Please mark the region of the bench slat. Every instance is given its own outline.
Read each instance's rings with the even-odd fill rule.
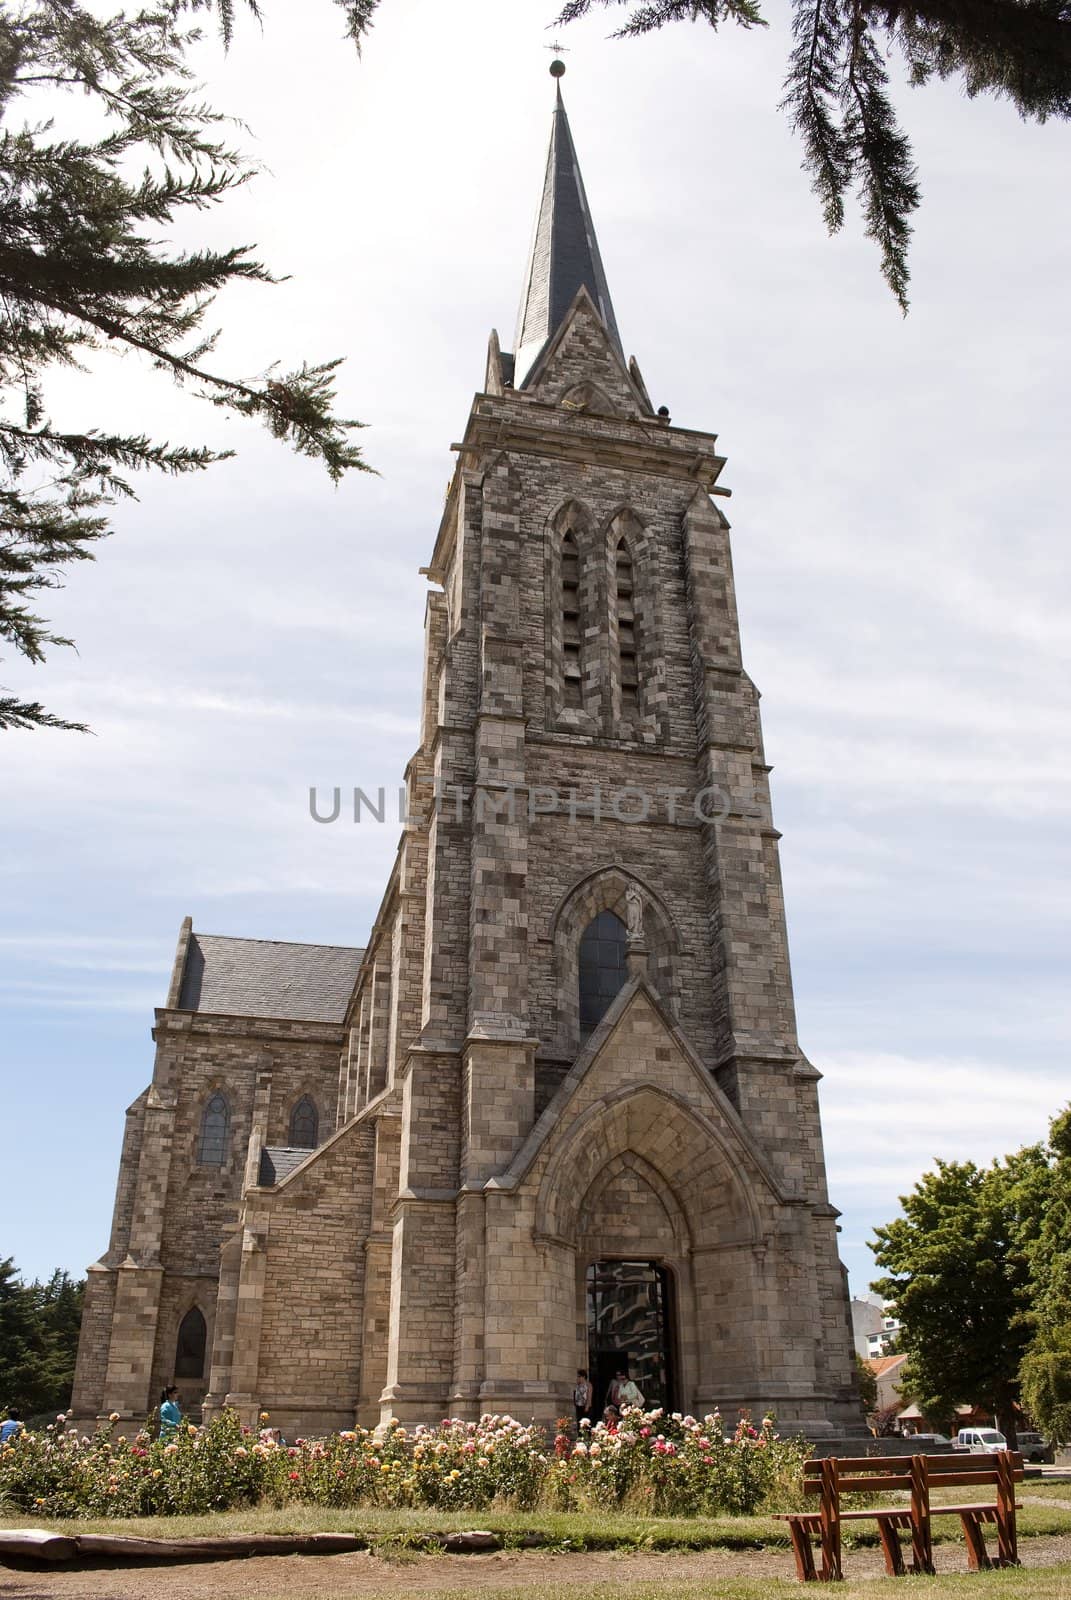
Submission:
[[[873,1492],[891,1490],[910,1490],[912,1481],[910,1473],[876,1475],[872,1477],[838,1477],[838,1487],[842,1493],[865,1492]]]
[[[966,1452],[957,1452],[953,1454],[926,1458],[928,1470],[932,1476],[953,1472],[969,1471],[978,1473],[995,1470],[996,1456],[980,1454],[973,1455]],[[1022,1453],[1010,1453],[1014,1468],[1017,1472],[1022,1470]]]
[[[998,1473],[994,1471],[988,1474],[956,1473],[945,1474],[939,1479],[931,1479],[931,1488],[935,1489],[955,1487],[973,1487],[983,1490],[987,1484],[996,1484],[1000,1481]]]

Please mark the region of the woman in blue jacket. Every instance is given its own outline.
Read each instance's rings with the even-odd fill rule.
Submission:
[[[176,1398],[178,1392],[177,1387],[172,1385],[165,1388],[161,1393],[159,1409],[160,1427],[160,1437],[166,1440],[174,1435],[182,1421],[182,1414]]]

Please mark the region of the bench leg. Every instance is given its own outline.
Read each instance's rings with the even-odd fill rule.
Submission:
[[[825,1582],[844,1580],[841,1561],[841,1546],[840,1525],[839,1520],[823,1524],[821,1532],[821,1549],[822,1559],[820,1573],[821,1580]]]
[[[912,1456],[910,1467],[912,1485],[911,1498],[912,1571],[917,1574],[933,1574],[932,1539],[929,1503],[929,1482],[925,1456]]]
[[[891,1576],[905,1576],[905,1568],[902,1549],[895,1524],[879,1518],[878,1527],[887,1574]]]
[[[969,1571],[989,1570],[992,1564],[986,1548],[985,1540],[979,1518],[973,1513],[961,1513],[961,1520],[967,1548]]]
[[[808,1582],[817,1580],[813,1548],[810,1535],[807,1528],[793,1521],[789,1521],[789,1528],[796,1562],[797,1576],[800,1582]]]

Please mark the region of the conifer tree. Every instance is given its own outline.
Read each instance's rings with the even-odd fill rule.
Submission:
[[[11,1258],[0,1260],[0,1416],[14,1407],[24,1419],[37,1414],[55,1413],[69,1404],[73,1383],[85,1282],[76,1283],[66,1271],[56,1270],[46,1282],[23,1283]]]
[[[904,60],[911,84],[922,85],[934,78],[959,78],[969,99],[985,93],[1010,100],[1023,119],[1071,116],[1071,9],[1066,0],[792,0],[793,41],[782,103],[803,143],[804,161],[831,233],[843,225],[846,196],[858,188],[868,235],[879,245],[883,274],[902,308],[907,310],[909,218],[920,202],[920,192],[909,141],[899,125],[889,92],[888,56],[894,51]],[[630,8],[617,37],[639,37],[677,21],[705,22],[715,29],[729,21],[747,28],[766,25],[757,0],[567,0],[558,20],[564,23],[583,17],[597,7]]]
[[[212,207],[253,174],[250,164],[222,136],[223,115],[199,99],[186,57],[196,34],[182,19],[186,11],[215,9],[226,39],[233,25],[233,0],[163,0],[156,8],[108,16],[70,0],[0,0],[0,641],[38,663],[49,646],[67,644],[33,608],[71,562],[88,559],[108,529],[108,507],[133,493],[130,474],[149,469],[179,475],[204,469],[230,452],[153,440],[143,433],[104,430],[85,417],[52,420],[43,386],[49,368],[84,366],[106,351],[132,351],[212,404],[263,421],[275,437],[322,463],[335,482],[350,470],[369,470],[351,434],[361,424],[334,414],[336,359],[307,363],[288,373],[270,365],[256,378],[220,372],[211,358],[215,336],[204,324],[216,293],[234,280],[276,281],[247,247],[179,250],[166,243],[168,229],[186,213]],[[0,690],[0,729],[76,726],[34,702]],[[82,137],[58,135],[48,115],[60,94],[74,102],[87,130]],[[372,0],[342,0],[350,33],[358,40],[368,21]]]

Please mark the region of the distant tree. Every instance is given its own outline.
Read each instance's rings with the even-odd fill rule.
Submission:
[[[1071,1439],[1071,1107],[1053,1120],[1049,1135],[1051,1176],[1045,1209],[1029,1251],[1032,1301],[1030,1319],[1034,1332],[1020,1368],[1023,1401],[1035,1423],[1052,1439],[1063,1444]]]
[[[984,93],[1010,100],[1023,119],[1071,116],[1071,11],[1063,0],[792,0],[793,43],[781,102],[802,142],[805,162],[831,234],[842,227],[846,197],[854,187],[859,189],[867,234],[879,246],[883,274],[902,308],[907,309],[909,219],[921,199],[909,141],[899,124],[889,93],[888,57],[898,51],[915,86],[934,78],[958,77],[969,99]],[[632,8],[617,37],[638,37],[678,21],[707,22],[714,30],[727,21],[747,28],[766,25],[757,0],[567,0],[558,20],[569,23],[598,7]]]
[[[177,475],[200,470],[234,452],[150,440],[143,432],[116,432],[94,425],[92,418],[55,425],[48,414],[42,381],[50,367],[82,367],[101,352],[131,351],[221,408],[264,421],[274,436],[321,462],[336,482],[348,469],[369,470],[350,434],[360,423],[334,415],[336,359],[283,371],[272,365],[253,379],[222,372],[208,361],[216,336],[203,325],[217,291],[234,281],[277,282],[244,244],[224,249],[176,249],[167,235],[184,214],[215,205],[253,174],[252,164],[221,141],[222,114],[198,99],[186,57],[197,34],[178,25],[181,12],[208,9],[208,0],[163,0],[153,8],[108,16],[70,0],[0,1],[0,639],[36,664],[50,646],[67,644],[32,607],[71,562],[93,558],[93,547],[108,530],[107,507],[133,494],[129,473],[149,469]],[[79,727],[33,702],[0,690],[0,728]],[[50,120],[58,95],[77,96],[82,135],[60,137]],[[370,19],[373,0],[342,0],[350,34],[357,40]],[[231,37],[233,0],[214,0],[225,38]]]
[[[64,1271],[56,1270],[47,1282],[23,1283],[11,1258],[0,1260],[0,1412],[15,1408],[23,1417],[65,1409],[71,1398],[85,1283],[77,1283]]]
[[[971,1163],[937,1163],[936,1170],[925,1174],[910,1194],[901,1198],[903,1215],[875,1232],[874,1256],[888,1275],[871,1285],[896,1310],[901,1325],[900,1350],[908,1355],[902,1381],[925,1415],[949,1416],[958,1403],[970,1401],[994,1412],[1003,1431],[1014,1441],[1020,1364],[1033,1335],[1029,1319],[1031,1299],[1030,1247],[1039,1230],[1051,1176],[1044,1147],[1034,1145],[983,1170]]]
[[[864,1409],[868,1413],[874,1412],[877,1407],[878,1394],[876,1377],[869,1363],[856,1354],[855,1356],[856,1372],[860,1399]]]

